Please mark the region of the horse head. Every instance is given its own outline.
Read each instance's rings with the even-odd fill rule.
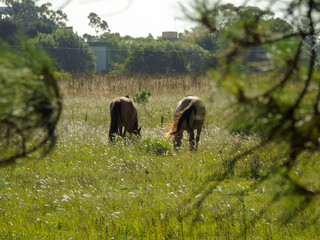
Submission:
[[[143,127],[139,127],[141,128],[136,129],[133,130],[133,134],[138,138],[140,139],[141,137],[141,129]]]

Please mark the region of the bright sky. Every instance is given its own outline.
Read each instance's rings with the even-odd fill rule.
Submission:
[[[190,22],[179,20],[177,17],[182,15],[178,4],[179,0],[70,0],[40,0],[39,3],[43,3],[48,2],[52,3],[52,9],[56,10],[68,2],[71,2],[62,8],[63,12],[67,14],[69,20],[67,23],[68,26],[73,26],[75,32],[77,32],[81,37],[84,33],[95,34],[94,29],[88,25],[89,22],[88,15],[92,12],[96,13],[100,18],[108,23],[110,29],[113,33],[118,32],[122,36],[129,35],[133,37],[147,37],[150,32],[155,38],[162,35],[162,31],[175,31],[182,32],[186,29],[190,28]]]
[[[47,2],[52,3],[52,10],[62,9],[67,15],[69,20],[67,23],[68,26],[73,26],[74,31],[78,33],[81,37],[85,33],[95,35],[94,29],[88,25],[89,22],[88,15],[92,12],[96,13],[103,20],[107,22],[112,33],[118,33],[122,36],[129,35],[133,37],[147,37],[150,32],[155,38],[162,35],[162,31],[173,31],[182,32],[185,30],[189,30],[193,25],[191,22],[183,18],[183,14],[179,6],[179,2],[181,2],[185,5],[189,5],[188,2],[192,2],[192,0],[41,0],[37,3],[41,4]],[[223,2],[230,2],[236,5],[242,4],[245,0],[226,0]],[[261,5],[261,1],[257,0],[251,0],[248,5],[257,5],[257,1]]]

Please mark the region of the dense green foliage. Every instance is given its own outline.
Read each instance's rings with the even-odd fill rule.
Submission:
[[[143,91],[140,93],[136,93],[134,97],[133,96],[133,101],[136,103],[146,103],[148,102],[148,98],[152,95],[151,94],[150,92]]]
[[[39,33],[51,33],[55,30],[61,27],[65,26],[65,22],[67,19],[67,15],[60,10],[54,11],[50,9],[51,5],[50,3],[46,3],[39,6],[36,4],[37,0],[23,0],[19,1],[15,0],[4,0],[4,2],[8,8],[6,9],[7,14],[5,14],[6,20],[10,20],[10,24],[14,24],[19,31],[25,34],[30,37],[35,37]],[[1,13],[0,15],[0,19],[2,19]],[[3,31],[2,34],[6,34]]]
[[[207,59],[210,59],[211,54],[198,45],[188,41],[181,39],[177,41],[164,41],[160,38],[156,40],[151,36],[144,38],[133,38],[129,36],[122,37],[118,34],[106,33],[99,36],[99,41],[105,41],[111,44],[111,72],[125,72],[147,74],[174,74],[178,73],[181,74],[190,72],[193,73],[197,73],[204,72],[206,68],[206,63]]]
[[[18,1],[14,0],[8,0],[4,1],[7,6],[6,14],[0,20],[0,38],[14,45],[18,44],[22,34],[32,39],[31,41],[43,47],[55,63],[58,70],[72,73],[76,73],[80,72],[85,73],[95,73],[95,59],[91,49],[83,40],[71,31],[63,31],[61,28],[65,27],[65,21],[67,20],[67,16],[60,10],[56,11],[50,10],[51,4],[47,3],[37,6],[37,1],[29,0]]]
[[[275,35],[292,33],[293,29],[292,25],[280,18],[275,18],[275,14],[270,11],[264,11],[255,7],[244,6],[236,7],[231,4],[222,5],[211,13],[217,17],[213,19],[209,16],[203,21],[214,21],[211,30],[205,27],[200,25],[183,34],[175,41],[165,41],[160,37],[155,40],[151,34],[145,38],[133,38],[129,36],[122,37],[116,33],[107,32],[99,36],[91,37],[98,41],[105,41],[111,44],[111,71],[116,73],[123,72],[150,74],[195,73],[205,72],[208,66],[214,65],[217,69],[218,57],[222,51],[228,54],[228,48],[233,45],[231,40],[246,33],[243,29],[243,18],[249,24],[254,24],[257,16],[261,19],[258,26],[260,32],[266,35],[271,33]],[[238,61],[242,68],[248,70],[261,71],[261,69],[253,66],[257,63],[267,61],[269,50],[266,46],[254,46],[246,49],[239,49],[243,57]],[[84,36],[89,39],[88,35]]]
[[[0,54],[0,154],[0,163],[6,162],[11,162],[18,157],[24,157],[33,152],[40,149],[44,153],[48,152],[54,145],[56,139],[55,128],[61,112],[61,101],[59,91],[51,62],[42,49],[38,49],[33,45],[27,44],[23,44],[19,50],[12,50],[2,42],[2,46]]]
[[[110,71],[116,73],[123,71],[123,66],[125,62],[129,55],[129,47],[128,47],[132,42],[133,38],[129,36],[123,37],[120,36],[120,34],[114,33],[104,33],[99,37],[99,41],[106,42],[110,43]]]
[[[79,37],[71,31],[67,30],[58,30],[51,34],[40,34],[35,38],[32,41],[43,47],[56,64],[58,70],[67,72],[72,73],[94,73],[96,67],[95,62],[95,58],[91,49],[87,43],[86,43]]]
[[[233,40],[246,33],[243,29],[243,24],[256,24],[256,16],[260,18],[257,30],[264,36],[270,34],[279,35],[293,32],[293,27],[289,23],[279,18],[275,18],[274,12],[262,10],[256,7],[244,6],[235,7],[232,3],[220,6],[213,10],[207,18],[203,19],[204,23],[213,21],[209,29],[200,25],[180,35],[178,41],[163,41],[161,37],[155,40],[151,34],[145,38],[133,38],[129,36],[122,37],[117,33],[112,33],[106,21],[101,19],[97,14],[91,12],[88,17],[90,26],[96,29],[96,37],[84,33],[83,38],[89,41],[103,41],[110,44],[110,67],[109,72],[116,73],[170,74],[193,73],[205,72],[209,65],[218,67],[218,57],[221,52],[227,53]],[[57,64],[59,70],[71,72],[82,72],[89,73],[94,72],[91,56],[87,52],[86,47],[68,34],[64,36],[69,44],[61,43],[60,37],[56,39],[54,35],[62,35],[54,32],[59,28],[65,26],[66,15],[61,11],[49,10],[51,5],[47,3],[40,6],[36,5],[37,1],[26,0],[22,1],[6,0],[5,2],[9,7],[9,15],[4,19],[0,19],[0,28],[7,32],[20,31],[33,38],[37,36],[38,42],[44,41],[41,45],[48,46],[50,54]],[[260,45],[245,49],[237,49],[242,52],[242,56],[251,55],[244,60],[238,59],[243,71],[248,70],[260,71],[261,69],[251,66],[259,62],[267,61],[269,50],[266,46]],[[1,37],[13,41],[6,33]],[[307,21],[301,21],[301,26],[305,27]],[[70,62],[70,58],[78,59],[79,63],[74,60]],[[44,33],[50,36],[44,37]],[[63,55],[62,50],[67,53]],[[97,34],[102,31],[101,35]]]
[[[17,26],[14,22],[7,18],[5,19],[0,19],[0,38],[5,41],[11,44],[16,44],[17,41],[16,36],[18,29],[17,31]]]
[[[125,63],[125,68],[127,71],[135,73],[152,74],[161,73],[159,74],[174,73],[187,73],[186,59],[181,52],[171,48],[164,48],[159,44],[149,44],[144,46],[138,46],[132,49],[128,58]]]

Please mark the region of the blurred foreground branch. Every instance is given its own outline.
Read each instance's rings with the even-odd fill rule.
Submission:
[[[3,42],[1,43],[0,64],[0,165],[16,162],[14,161],[18,158],[25,157],[34,152],[39,150],[44,154],[48,153],[53,147],[56,140],[55,129],[60,116],[62,107],[61,98],[51,62],[44,52],[29,44],[23,43],[20,49],[12,49]]]
[[[258,129],[262,140],[258,145],[231,159],[231,171],[233,171],[237,162],[245,156],[270,144],[278,146],[285,146],[285,157],[274,160],[274,165],[293,186],[295,194],[305,196],[306,206],[313,196],[318,195],[320,190],[316,187],[312,188],[303,182],[294,172],[300,155],[306,152],[312,153],[320,151],[320,118],[319,114],[320,90],[320,84],[319,75],[316,70],[319,64],[318,54],[319,22],[320,3],[314,0],[298,1],[291,0],[282,10],[286,20],[275,18],[275,14],[270,10],[280,1],[271,1],[265,9],[250,6],[244,5],[237,7],[231,4],[220,5],[220,1],[195,1],[191,7],[191,11],[184,8],[188,17],[206,27],[210,34],[214,34],[220,38],[225,47],[217,56],[219,60],[209,73],[222,86],[227,87],[234,96],[240,110],[236,112],[232,126],[242,125],[251,132]],[[249,60],[257,52],[261,52],[260,59]],[[314,179],[310,181],[318,181]]]

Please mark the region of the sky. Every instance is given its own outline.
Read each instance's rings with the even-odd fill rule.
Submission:
[[[187,7],[192,0],[39,0],[38,4],[49,2],[52,4],[51,9],[55,10],[62,9],[63,12],[67,14],[69,21],[67,22],[67,26],[73,26],[74,31],[81,37],[84,33],[95,35],[94,29],[89,26],[89,22],[88,15],[92,12],[96,13],[101,19],[107,22],[112,33],[118,33],[122,36],[129,35],[133,37],[147,37],[151,33],[154,38],[161,36],[163,31],[171,31],[184,32],[184,30],[188,30],[196,24],[186,19],[180,8],[179,3],[183,3]],[[223,0],[226,2],[230,2],[236,5],[241,5],[245,0]],[[261,1],[257,0],[251,0],[248,5],[250,5],[261,6]]]
[[[96,13],[100,18],[108,23],[110,29],[113,33],[117,32],[122,36],[129,35],[133,37],[147,37],[151,33],[155,38],[161,35],[163,31],[175,31],[182,32],[192,26],[190,22],[180,20],[179,16],[182,16],[180,9],[178,0],[70,0],[42,0],[38,2],[40,3],[50,2],[52,5],[52,9],[56,10],[62,7],[63,12],[67,14],[69,20],[67,23],[68,26],[73,26],[75,32],[76,32],[81,36],[85,33],[95,35],[95,30],[88,25],[89,22],[88,15],[92,12]],[[71,2],[65,6],[64,6],[66,2]]]

